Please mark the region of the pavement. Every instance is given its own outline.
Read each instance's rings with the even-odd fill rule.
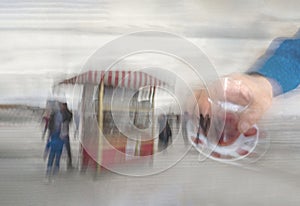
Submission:
[[[0,205],[7,206],[52,206],[111,205],[226,205],[300,205],[300,135],[299,118],[280,118],[271,118],[262,122],[263,127],[271,138],[270,146],[266,154],[257,162],[250,164],[225,164],[208,159],[199,162],[199,153],[193,148],[174,166],[165,171],[152,175],[137,177],[122,175],[107,171],[103,171],[99,174],[95,174],[92,170],[88,170],[86,174],[81,174],[78,170],[78,140],[72,139],[72,145],[75,170],[67,171],[66,166],[66,155],[63,156],[60,173],[51,183],[45,183],[45,163],[42,157],[45,142],[41,138],[41,128],[37,118],[31,118],[23,123],[7,124],[0,124]],[[157,162],[154,157],[153,162]],[[168,157],[165,161],[167,165]]]

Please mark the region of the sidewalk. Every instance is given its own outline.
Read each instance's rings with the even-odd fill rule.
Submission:
[[[42,158],[44,143],[41,139],[41,130],[37,123],[33,123],[16,127],[2,126],[0,132],[0,197],[1,205],[10,206],[29,206],[54,205],[58,206],[105,205],[252,205],[300,205],[299,187],[300,183],[300,159],[299,128],[295,126],[294,131],[290,127],[290,132],[285,130],[278,130],[278,126],[274,124],[267,126],[274,129],[269,132],[273,137],[273,141],[267,154],[256,164],[250,165],[252,169],[223,164],[209,160],[198,162],[198,153],[192,149],[178,164],[164,172],[154,175],[143,177],[131,177],[115,174],[107,171],[95,177],[89,172],[82,176],[76,169],[72,173],[68,173],[65,168],[65,160],[61,162],[62,166],[60,175],[50,185],[43,182],[45,171],[45,163]],[[74,165],[76,164],[76,142],[72,142],[73,149]],[[283,135],[294,139],[293,143],[286,142]]]

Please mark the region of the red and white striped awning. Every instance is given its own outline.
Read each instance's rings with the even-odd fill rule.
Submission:
[[[134,89],[139,89],[140,87],[147,86],[162,86],[162,87],[167,85],[166,83],[146,73],[137,71],[88,71],[86,72],[68,79],[64,80],[58,84],[83,84],[87,83],[94,84],[100,84],[101,81],[104,80],[104,84],[108,86],[119,87],[124,87]]]

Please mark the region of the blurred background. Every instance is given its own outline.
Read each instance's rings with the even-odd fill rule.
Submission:
[[[271,139],[270,146],[267,152],[259,161],[249,165],[229,165],[209,160],[198,162],[198,152],[192,149],[188,153],[178,164],[163,173],[144,177],[130,177],[105,171],[100,175],[80,175],[75,171],[68,173],[62,161],[62,175],[53,185],[44,185],[45,163],[42,158],[45,141],[41,140],[42,132],[42,115],[55,83],[79,74],[89,57],[106,43],[125,34],[145,30],[154,30],[175,33],[191,41],[205,53],[215,68],[219,75],[247,71],[266,50],[272,41],[279,37],[291,37],[300,29],[300,2],[296,0],[281,1],[277,0],[254,0],[248,1],[228,0],[204,1],[198,0],[168,1],[146,0],[138,1],[106,0],[94,1],[56,0],[52,1],[2,0],[0,4],[0,78],[0,201],[1,205],[174,205],[300,205],[300,199],[300,111],[298,107],[300,100],[299,88],[275,99],[272,107],[260,123]],[[74,163],[79,162],[79,142],[71,134]],[[72,102],[72,88],[63,93],[67,101]],[[73,124],[70,134],[77,130]],[[70,110],[76,110],[70,104]]]

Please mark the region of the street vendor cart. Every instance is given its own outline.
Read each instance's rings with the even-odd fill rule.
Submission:
[[[88,71],[68,79],[62,81],[57,85],[69,84],[82,87],[82,91],[78,109],[79,119],[79,133],[81,149],[81,170],[85,171],[89,164],[95,168],[108,168],[113,165],[124,164],[137,161],[142,157],[148,157],[147,161],[151,162],[154,150],[154,134],[156,129],[155,122],[156,116],[154,110],[154,100],[157,87],[165,87],[166,83],[144,72],[138,71],[116,71]]]

